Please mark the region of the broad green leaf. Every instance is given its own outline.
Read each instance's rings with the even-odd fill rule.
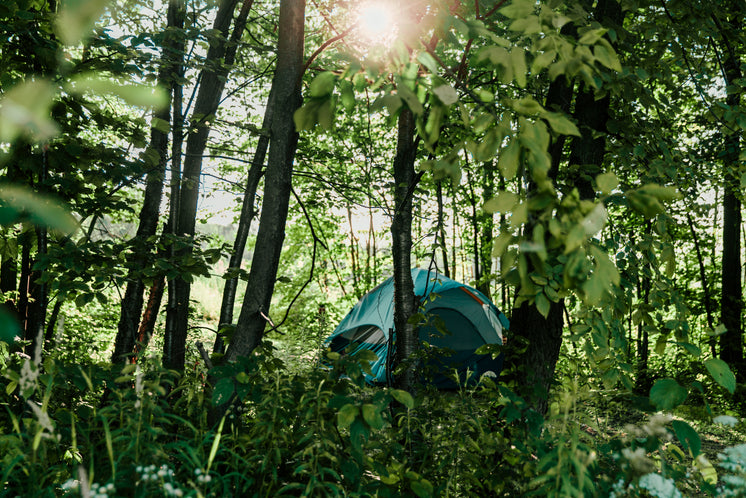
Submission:
[[[680,342],[676,344],[682,347],[682,348],[690,354],[695,357],[699,357],[700,356],[702,352],[700,348],[693,344],[685,342]]]
[[[353,422],[359,413],[359,409],[356,405],[352,404],[346,404],[338,411],[337,416],[337,423],[340,428],[345,428],[350,426]]]
[[[49,118],[49,110],[54,99],[55,91],[51,83],[44,80],[33,80],[15,85],[0,97],[0,141],[9,143],[15,141],[17,137],[24,135],[36,141],[45,141],[58,133],[57,125]]]
[[[541,24],[538,16],[532,15],[513,21],[509,26],[509,30],[517,32],[521,32],[525,35],[530,35],[540,33],[542,30]]]
[[[550,310],[550,302],[547,298],[543,293],[539,293],[536,297],[535,300],[536,308],[545,319],[547,317]]]
[[[439,67],[436,60],[428,53],[423,51],[418,54],[417,57],[418,62],[419,62],[433,74],[438,74]]]
[[[13,344],[15,342],[16,338],[20,336],[20,327],[14,316],[4,306],[0,306],[0,340],[9,344]]]
[[[372,428],[378,430],[382,428],[384,424],[380,411],[376,406],[372,404],[367,403],[362,405],[362,411],[363,417],[366,422]]]
[[[5,224],[10,216],[12,223],[14,217],[25,215],[35,224],[57,230],[64,233],[71,233],[78,229],[78,222],[61,203],[48,196],[36,193],[25,187],[9,185],[0,186],[0,220]]]
[[[670,410],[682,404],[686,399],[688,395],[688,390],[681,386],[672,378],[658,379],[650,390],[650,402],[660,410]]]
[[[355,96],[353,87],[352,83],[347,80],[342,80],[340,83],[340,90],[341,100],[342,104],[346,111],[350,111],[354,108],[355,102]]]
[[[118,96],[127,103],[134,106],[160,108],[168,103],[168,94],[163,88],[144,85],[131,84],[123,85],[109,79],[100,77],[90,73],[77,76],[65,85],[65,90],[73,94],[81,95],[87,92],[92,92],[101,95],[105,94]]]
[[[309,87],[309,94],[311,98],[318,98],[327,96],[332,93],[336,80],[336,76],[333,72],[327,71],[316,76],[312,81]]]
[[[486,212],[491,214],[496,213],[508,213],[513,209],[520,199],[517,194],[507,191],[500,191],[497,196],[485,202],[484,209]]]
[[[705,454],[700,454],[694,461],[695,465],[698,469],[703,477],[704,481],[712,485],[716,485],[718,481],[718,475],[716,470],[714,467],[704,455]]]
[[[582,224],[586,238],[592,236],[598,233],[605,225],[608,218],[608,214],[606,209],[602,203],[598,203],[590,213],[584,217]]]
[[[527,68],[525,56],[525,51],[521,48],[516,48],[511,49],[510,55],[514,78],[517,85],[522,88],[526,86],[528,69]]]
[[[685,450],[690,452],[692,458],[696,458],[699,454],[701,450],[701,439],[697,432],[687,423],[683,421],[673,420],[672,426],[677,437]]]
[[[566,115],[562,113],[546,112],[542,117],[547,121],[554,132],[565,135],[581,136],[581,135],[577,127]]]
[[[446,84],[437,87],[432,90],[445,106],[450,106],[458,101],[458,95],[456,91],[452,86]]]
[[[616,53],[614,52],[612,47],[604,44],[599,44],[594,47],[594,57],[602,64],[608,68],[618,72],[622,72],[622,67]]]
[[[421,480],[411,481],[410,486],[415,495],[421,498],[429,498],[433,496],[434,489],[431,483],[425,479],[419,479]]]
[[[223,404],[227,402],[234,393],[234,382],[232,378],[225,377],[218,380],[213,390],[212,399],[213,405],[218,406]]]
[[[397,93],[406,104],[413,114],[417,116],[423,113],[424,109],[417,96],[407,85],[403,84],[399,84],[397,87]]]
[[[588,45],[592,45],[596,43],[608,30],[605,28],[599,28],[597,29],[590,29],[583,34],[582,35],[577,43]]]
[[[391,389],[389,392],[396,401],[403,405],[407,408],[410,409],[414,408],[414,400],[412,396],[409,392],[402,390],[395,389]]]
[[[498,162],[498,168],[503,176],[507,180],[512,180],[515,176],[518,170],[520,158],[520,152],[521,150],[519,142],[516,138],[510,140],[507,146],[500,151]]]
[[[103,13],[106,7],[109,3],[109,0],[63,0],[61,9],[56,22],[56,31],[62,42],[67,45],[76,45],[92,34],[92,29],[95,23]]]
[[[526,17],[530,15],[534,12],[536,4],[533,0],[514,0],[508,5],[500,9],[499,12],[506,17],[513,19],[518,19]]]
[[[513,108],[518,112],[525,115],[533,115],[545,112],[544,111],[543,107],[534,99],[531,97],[526,97],[513,101]]]
[[[599,174],[596,178],[596,184],[599,191],[604,195],[608,195],[618,186],[619,182],[617,176],[611,172]]]
[[[727,363],[720,359],[716,358],[712,358],[704,361],[705,366],[716,382],[727,390],[732,394],[734,393],[736,385],[736,380],[734,375]]]

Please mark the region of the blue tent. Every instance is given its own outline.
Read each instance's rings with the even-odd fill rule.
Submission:
[[[421,269],[412,269],[415,295],[420,299],[427,320],[418,330],[422,347],[440,348],[453,353],[436,355],[427,365],[437,370],[432,381],[435,386],[441,388],[455,388],[452,371],[455,367],[463,381],[468,371],[473,373],[475,378],[488,371],[498,374],[502,369],[503,355],[494,359],[489,355],[477,355],[475,350],[486,344],[504,344],[504,331],[509,328],[508,320],[483,293],[473,288],[436,273]],[[394,316],[393,303],[394,289],[393,278],[389,278],[364,296],[353,308],[326,340],[324,346],[335,352],[353,354],[364,349],[373,351],[379,358],[371,365],[372,376],[366,374],[366,380],[372,384],[387,383],[387,365],[391,364],[388,357],[393,355],[395,340],[389,342],[389,332],[394,329]]]

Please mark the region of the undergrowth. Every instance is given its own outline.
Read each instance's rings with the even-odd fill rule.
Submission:
[[[733,445],[708,453],[698,446],[691,424],[663,413],[642,414],[636,420],[624,416],[617,401],[598,401],[599,394],[577,379],[558,385],[550,414],[545,420],[510,389],[485,376],[478,384],[447,393],[422,388],[414,395],[397,389],[365,387],[360,361],[329,354],[329,368],[287,369],[268,342],[253,357],[207,372],[197,367],[184,375],[162,369],[153,359],[117,371],[104,362],[80,366],[51,356],[41,366],[7,352],[2,374],[8,382],[0,400],[0,496],[565,496],[664,497],[687,496],[746,496],[746,445]],[[743,423],[723,432],[743,431]],[[625,426],[613,417],[635,421]],[[211,423],[209,413],[220,415]]]

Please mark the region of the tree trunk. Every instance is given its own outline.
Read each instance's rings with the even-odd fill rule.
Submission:
[[[417,328],[408,321],[412,315],[417,312],[418,305],[414,293],[414,286],[411,273],[412,218],[413,193],[416,182],[414,163],[416,155],[415,130],[415,119],[410,109],[403,109],[399,117],[397,147],[393,165],[395,185],[394,190],[394,199],[395,211],[391,227],[394,274],[394,323],[396,338],[396,366],[410,360],[410,356],[417,351],[419,343]],[[402,389],[412,390],[417,380],[416,364],[409,363],[396,379],[397,386]]]
[[[245,28],[245,22],[252,4],[252,0],[245,1],[237,18],[230,41],[227,38],[237,0],[224,0],[220,5],[213,24],[213,31],[220,33],[210,44],[206,58],[206,64],[200,75],[200,84],[187,136],[186,153],[178,200],[178,216],[174,217],[176,235],[187,239],[188,247],[176,253],[176,258],[188,258],[192,252],[191,240],[195,233],[196,217],[202,161],[210,130],[210,123],[217,111],[224,87],[227,75],[234,62],[239,39]],[[185,359],[190,292],[190,282],[178,276],[170,284],[163,351],[163,364],[168,368],[183,370]]]
[[[738,165],[741,145],[739,131],[726,131],[725,148],[723,155],[724,196],[723,201],[723,238],[721,295],[721,320],[727,331],[720,336],[720,358],[731,365],[739,382],[746,382],[746,367],[744,363],[742,318],[743,308],[741,272],[741,251],[740,232],[742,226],[740,176]],[[730,37],[718,21],[718,25],[725,48],[725,59],[723,65],[726,86],[729,91],[725,102],[731,109],[738,109],[742,92],[737,82],[741,78],[740,59],[730,41]],[[729,27],[738,33],[741,24],[740,19],[733,20]]]
[[[293,119],[294,113],[302,103],[301,88],[303,61],[305,0],[280,0],[278,56],[272,91],[276,94],[277,104],[271,126],[270,144],[267,168],[265,175],[265,187],[258,234],[244,300],[232,341],[226,352],[225,360],[232,361],[241,356],[248,356],[260,343],[263,336],[268,315],[284,238],[289,199],[291,193],[293,164],[298,138]]]
[[[138,228],[133,243],[132,265],[128,272],[128,281],[122,303],[112,362],[117,363],[124,363],[134,350],[143,302],[144,283],[139,275],[147,264],[150,245],[146,240],[156,234],[166,170],[168,145],[168,133],[163,131],[159,123],[170,123],[170,109],[171,101],[169,93],[169,99],[166,105],[154,112],[154,120],[159,121],[151,127],[150,145],[144,156],[146,161],[150,161],[150,157],[155,156],[147,175],[143,205],[140,212]],[[171,0],[168,6],[166,35],[157,82],[164,87],[170,87],[182,64],[183,50],[178,50],[178,36],[173,35],[172,30],[182,28],[185,11],[183,0]]]
[[[547,317],[543,317],[534,304],[524,303],[512,313],[511,330],[527,339],[529,343],[525,352],[518,361],[523,373],[519,381],[519,391],[538,412],[545,414],[548,406],[546,397],[550,389],[562,340],[564,300],[560,299],[557,303],[552,302]],[[594,132],[605,132],[610,100],[608,96],[597,101],[593,89],[586,89],[575,98],[575,114],[582,136],[572,140],[569,161],[568,184],[577,188],[582,199],[594,199],[595,193],[591,181],[600,170],[605,152],[606,139],[604,135],[594,139]],[[573,88],[560,78],[553,82],[547,95],[546,108],[568,112]],[[616,0],[599,0],[593,15],[604,25],[619,25],[622,21],[622,9]],[[561,162],[563,143],[559,141],[550,145],[551,164],[550,177],[555,178]]]
[[[262,133],[259,137],[256,149],[248,175],[238,227],[229,264],[228,271],[238,271],[242,263],[246,245],[252,222],[256,214],[255,204],[258,185],[263,174],[266,155],[270,140],[270,131],[276,103],[271,88],[262,125]],[[235,276],[226,280],[222,297],[219,328],[233,324],[233,311],[239,279]],[[219,333],[213,347],[213,352],[221,354],[225,352],[225,344],[224,339]]]
[[[440,248],[442,257],[443,264],[442,266],[444,274],[447,278],[450,278],[450,271],[446,239],[446,235],[444,223],[444,211],[442,190],[442,180],[437,180],[436,183],[437,207],[437,221],[438,225],[437,229],[438,233],[438,247]]]
[[[482,274],[481,278],[477,282],[477,289],[491,299],[491,288],[490,284],[492,279],[492,245],[494,225],[493,215],[482,210],[480,217],[481,225],[482,229],[480,235],[480,249],[479,253],[481,261],[480,267]],[[483,187],[482,194],[482,204],[494,196],[494,178],[495,166],[493,162],[488,162],[483,165],[482,172]]]

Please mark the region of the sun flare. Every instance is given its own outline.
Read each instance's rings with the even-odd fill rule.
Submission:
[[[371,42],[378,44],[387,45],[396,33],[396,23],[392,11],[392,7],[388,3],[371,1],[361,6],[359,17],[362,34]]]

